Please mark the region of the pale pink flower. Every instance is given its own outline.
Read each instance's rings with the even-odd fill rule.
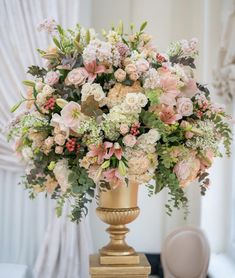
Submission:
[[[115,45],[122,59],[126,57],[130,52],[130,49],[129,48],[125,43],[121,42],[117,42],[116,45]]]
[[[68,85],[73,85],[80,86],[84,84],[89,76],[89,74],[85,68],[76,68],[72,70],[68,73],[68,74],[65,80],[65,84]]]
[[[198,90],[197,85],[195,80],[191,78],[185,85],[185,86],[181,88],[181,94],[182,96],[191,98],[196,94]]]
[[[165,75],[167,76],[162,76],[160,79],[160,84],[165,93],[171,93],[177,95],[179,94],[179,91],[177,87],[178,83],[178,80],[176,78],[169,75]]]
[[[140,75],[141,74],[145,72],[149,69],[149,62],[147,60],[143,59],[139,59],[136,63],[137,71]]]
[[[62,154],[63,152],[63,147],[61,146],[56,146],[55,149],[55,153],[58,154]]]
[[[137,141],[135,136],[130,134],[126,135],[123,139],[124,146],[125,145],[128,147],[133,147],[136,143]]]
[[[56,85],[54,84],[58,83],[60,77],[60,73],[58,72],[53,71],[49,71],[49,73],[48,71],[45,77],[45,83],[51,86]]]
[[[191,139],[194,135],[194,133],[190,131],[186,131],[185,134],[185,138],[187,139]]]
[[[193,104],[191,100],[189,98],[181,97],[182,98],[178,98],[177,101],[176,108],[177,106],[177,111],[180,115],[185,116],[189,116],[193,114]]]
[[[117,168],[113,168],[103,172],[104,179],[105,181],[110,183],[113,187],[113,188],[117,188],[116,187],[124,185],[125,183],[122,176],[120,174]]]
[[[180,186],[184,187],[194,180],[195,180],[199,172],[200,168],[200,160],[196,158],[194,153],[190,153],[185,159],[178,162],[175,166],[173,170],[173,171],[176,175],[179,181],[180,185]]]
[[[214,152],[210,149],[208,149],[205,153],[204,155],[204,153],[199,157],[201,165],[200,166],[201,170],[203,170],[203,171],[210,167],[212,165],[214,156]]]
[[[129,131],[129,126],[126,124],[121,124],[120,127],[120,133],[123,135],[127,134]]]
[[[65,125],[66,126],[72,129],[76,129],[79,125],[84,116],[81,112],[81,106],[77,103],[72,101],[65,105],[61,112],[61,116]]]
[[[89,63],[84,64],[86,70],[88,74],[88,81],[91,83],[96,79],[97,75],[97,74],[105,72],[106,69],[104,65],[97,65],[96,60],[93,61]]]
[[[57,30],[57,24],[55,20],[53,19],[46,19],[41,23],[40,24],[37,29],[39,30],[37,31],[45,31],[49,34],[56,34]]]
[[[160,113],[159,114],[161,120],[166,124],[173,124],[178,121],[178,120],[182,118],[182,117],[180,114],[176,114],[173,108],[174,107],[168,106],[163,106]]]
[[[90,151],[87,154],[88,157],[97,157],[97,163],[100,164],[105,160],[103,159],[109,158],[108,152],[108,148],[111,148],[113,145],[113,143],[109,142],[105,142],[102,144],[97,144],[99,145],[93,144],[89,146]]]
[[[66,136],[65,136],[62,134],[56,134],[54,138],[55,143],[61,146],[63,146],[64,145],[66,140]]]
[[[108,159],[113,155],[115,155],[118,160],[121,160],[123,152],[121,147],[118,143],[114,143],[112,147],[109,150],[105,158]]]

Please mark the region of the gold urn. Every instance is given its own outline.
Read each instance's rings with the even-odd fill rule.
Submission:
[[[99,206],[96,210],[98,217],[105,223],[110,225],[106,231],[110,234],[110,242],[100,250],[100,264],[139,264],[139,256],[132,247],[128,246],[125,240],[125,237],[129,230],[125,225],[135,220],[139,214],[140,210],[137,205],[138,195],[138,184],[135,182],[129,182],[127,186],[118,187],[114,189],[106,191],[100,191],[99,200]]]

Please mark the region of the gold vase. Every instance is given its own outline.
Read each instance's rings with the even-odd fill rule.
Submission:
[[[130,182],[127,186],[118,187],[112,190],[104,191],[100,191],[99,202],[99,206],[96,210],[98,217],[105,223],[110,225],[106,231],[110,234],[110,242],[100,250],[100,264],[139,264],[139,256],[132,247],[128,246],[125,240],[125,237],[129,230],[125,225],[135,220],[139,214],[140,210],[137,205],[138,193],[138,184],[134,182]]]

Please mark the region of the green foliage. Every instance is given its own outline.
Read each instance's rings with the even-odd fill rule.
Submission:
[[[151,105],[155,104],[159,104],[160,100],[159,99],[162,92],[161,88],[156,88],[158,89],[149,89],[145,91],[145,93],[147,97],[150,101]]]
[[[46,69],[42,68],[38,66],[33,65],[29,67],[28,66],[28,70],[27,73],[31,74],[31,75],[36,77],[41,78],[45,76],[47,72]]]

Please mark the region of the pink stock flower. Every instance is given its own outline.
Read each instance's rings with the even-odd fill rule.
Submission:
[[[103,172],[104,179],[105,181],[111,183],[109,184],[116,186],[113,188],[124,185],[125,181],[124,183],[123,177],[120,174],[117,168],[113,168]]]
[[[102,73],[105,72],[106,69],[104,65],[97,65],[96,61],[95,60],[89,63],[84,64],[86,70],[88,74],[88,80],[91,84],[94,81],[97,76],[98,73]]]
[[[159,114],[161,120],[166,124],[173,124],[177,121],[183,117],[179,114],[176,114],[173,108],[174,107],[168,106],[163,106],[160,113]]]

